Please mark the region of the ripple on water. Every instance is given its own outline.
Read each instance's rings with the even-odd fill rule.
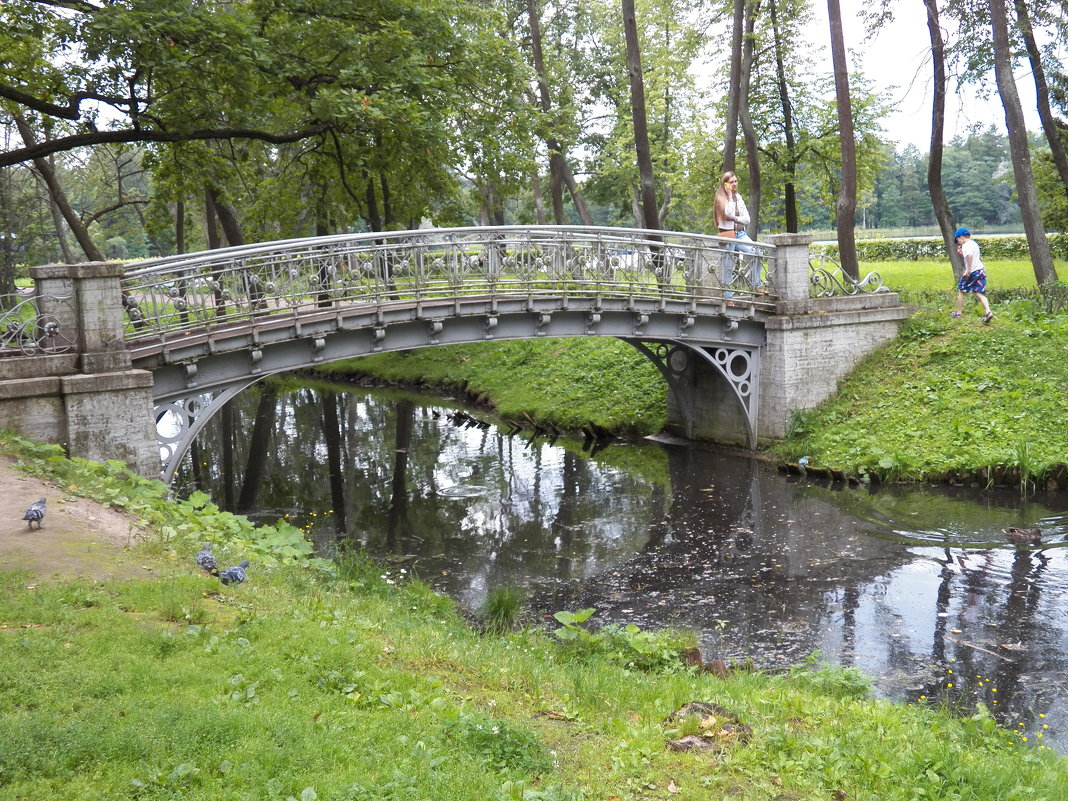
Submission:
[[[442,488],[437,491],[438,496],[449,498],[467,498],[482,497],[487,495],[489,490],[486,486],[480,485],[454,485],[454,486]]]

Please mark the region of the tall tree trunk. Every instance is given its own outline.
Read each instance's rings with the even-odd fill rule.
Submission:
[[[277,405],[277,391],[269,384],[264,387],[260,396],[250,438],[244,476],[235,510],[239,514],[246,514],[255,509],[256,501],[267,463],[267,455],[273,429]]]
[[[373,176],[368,170],[364,169],[363,174],[365,185],[365,198],[367,206],[366,220],[372,232],[379,232],[383,230],[383,223],[379,212],[377,198]]]
[[[786,162],[782,165],[785,173],[783,190],[786,231],[796,233],[799,229],[799,216],[796,192],[796,167],[799,160],[795,135],[793,112],[786,75],[782,40],[778,20],[777,6],[778,0],[770,0],[769,11],[772,27],[776,68],[776,80],[780,102],[783,111],[784,129],[784,138],[786,146]]]
[[[213,199],[209,190],[205,187],[205,226],[208,249],[212,250],[220,248],[222,245],[218,227],[218,220]]]
[[[566,221],[562,190],[565,185],[584,225],[594,225],[583,196],[566,161],[562,145],[556,137],[548,133],[542,137],[548,149],[550,173],[550,192],[553,205],[554,217],[557,224],[562,224]],[[544,61],[544,51],[542,41],[538,0],[527,0],[527,6],[531,40],[531,48],[538,88],[538,106],[547,120],[552,112],[552,101]]]
[[[989,0],[994,48],[995,78],[1004,109],[1017,194],[1022,220],[1037,281],[1041,285],[1058,280],[1051,252],[1040,214],[1027,140],[1027,132],[1022,107],[1012,73],[1012,68],[1006,11],[1004,0]]]
[[[561,155],[561,171],[563,181],[569,192],[576,210],[579,215],[581,220],[584,225],[592,226],[595,224],[582,193],[565,158]]]
[[[551,101],[544,63],[538,0],[527,0],[532,55],[538,87],[539,106],[547,124],[552,108]],[[543,137],[548,149],[550,176],[550,190],[555,222],[559,225],[564,223],[562,157],[559,144],[551,134],[546,133]]]
[[[762,195],[762,186],[758,137],[748,109],[749,94],[753,61],[755,20],[758,3],[750,0],[746,3],[745,36],[743,48],[740,77],[741,100],[739,105],[740,119],[745,141],[747,157],[749,208],[751,218],[749,233],[754,240],[759,238],[759,220]]]
[[[239,222],[237,213],[234,207],[226,203],[222,202],[221,193],[216,187],[209,187],[208,191],[226,242],[227,246],[238,246],[246,244],[244,234]]]
[[[630,88],[637,165],[639,172],[640,197],[644,228],[656,230],[659,226],[654,176],[648,135],[644,85],[634,0],[622,0],[622,7]]]
[[[346,519],[343,472],[341,462],[341,430],[339,418],[337,393],[333,391],[322,391],[320,395],[323,414],[324,439],[326,444],[332,507],[334,515],[334,527],[337,534],[342,537],[347,529]]]
[[[49,191],[49,206],[54,225],[56,232],[56,238],[59,244],[62,259],[64,264],[70,264],[74,263],[74,257],[64,229],[65,223],[61,210]]]
[[[387,230],[393,228],[396,222],[396,218],[393,207],[391,193],[387,179],[383,174],[380,178],[381,191],[383,202],[383,221]]]
[[[1023,36],[1031,66],[1036,89],[1036,104],[1043,130],[1050,148],[1051,154],[1066,193],[1068,193],[1068,158],[1060,138],[1058,122],[1053,116],[1049,101],[1049,89],[1039,49],[1036,42],[1030,17],[1025,0],[1015,0],[1015,5],[1019,28]]]
[[[856,150],[849,84],[848,68],[839,0],[827,0],[828,12],[841,145],[841,185],[837,207],[836,222],[840,261],[843,272],[855,280],[859,279],[859,266],[855,243],[855,219],[857,184]]]
[[[531,188],[535,210],[535,220],[538,225],[546,225],[546,218],[544,200],[542,192],[540,174],[536,167],[531,176]]]
[[[213,193],[209,188],[205,188],[205,219],[208,247],[210,249],[218,249],[222,247],[223,243],[219,232],[218,215]],[[212,272],[213,286],[213,299],[216,316],[223,317],[226,313],[226,306],[225,299],[220,282],[222,271],[214,268]]]
[[[50,196],[59,209],[65,221],[81,247],[88,261],[94,262],[105,260],[104,256],[94,244],[86,228],[77,214],[71,206],[51,164],[44,158],[35,158],[32,162],[47,186]],[[32,129],[21,115],[15,114],[14,119],[21,137],[28,148],[38,143]]]
[[[13,297],[17,291],[15,280],[15,245],[12,237],[7,235],[8,229],[13,228],[13,184],[12,177],[14,168],[0,168],[0,230],[3,234],[0,238],[0,310],[12,307],[17,299]]]
[[[175,215],[175,234],[176,252],[180,254],[186,252],[186,223],[185,204],[184,199],[180,197],[176,202]]]
[[[746,0],[733,0],[733,13],[727,112],[723,159],[723,170],[735,171],[736,160],[737,132],[741,110],[744,100],[741,85],[744,17]]]
[[[931,45],[932,64],[934,76],[934,89],[932,105],[932,126],[927,178],[932,204],[955,277],[959,278],[964,270],[963,259],[957,251],[953,236],[956,224],[943,188],[942,177],[946,90],[945,49],[938,9],[937,0],[924,0],[927,11],[927,20]]]

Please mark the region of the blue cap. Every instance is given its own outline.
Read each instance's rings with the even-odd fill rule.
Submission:
[[[962,236],[971,236],[970,232],[966,227],[961,227],[956,230],[953,238],[955,239]]]

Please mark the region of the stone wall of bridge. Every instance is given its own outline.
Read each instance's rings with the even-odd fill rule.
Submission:
[[[901,323],[910,315],[895,292],[879,292],[820,298],[809,298],[808,235],[788,234],[770,237],[777,246],[776,292],[779,299],[775,313],[763,319],[767,336],[758,358],[759,405],[757,423],[758,443],[785,437],[793,412],[814,408],[837,392],[839,382],[867,355],[897,336]],[[731,387],[716,369],[700,360],[692,360],[686,382],[689,387],[688,400],[692,407],[692,421],[688,421],[672,393],[668,392],[668,429],[692,438],[745,447],[749,444],[744,411]]]
[[[848,297],[812,299],[805,309],[794,308],[792,313],[771,316],[765,319],[767,338],[759,356],[759,405],[757,422],[758,442],[784,438],[794,412],[814,408],[834,394],[840,381],[867,355],[896,336],[901,323],[908,315],[908,310],[901,306],[895,292]],[[690,400],[693,410],[691,438],[748,447],[748,435],[744,411],[732,389],[716,368],[699,360],[692,360],[692,373],[687,379],[692,389]],[[674,433],[686,435],[684,416],[670,391],[668,397],[668,428]]]
[[[32,268],[42,309],[58,318],[61,328],[77,339],[69,353],[6,357],[0,363],[0,428],[17,431],[34,440],[61,444],[71,456],[98,461],[120,459],[141,476],[159,477],[160,458],[154,425],[151,390],[153,379],[151,372],[133,369],[124,342],[122,304],[119,281],[124,266],[112,263],[91,263],[78,265],[52,265]]]

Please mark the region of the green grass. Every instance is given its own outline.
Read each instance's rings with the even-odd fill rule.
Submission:
[[[869,697],[867,681],[854,670],[819,666],[814,658],[781,676],[738,670],[723,679],[684,666],[678,650],[693,642],[685,632],[646,633],[625,625],[598,632],[588,627],[589,612],[559,613],[559,637],[539,630],[483,635],[471,629],[448,601],[418,582],[348,552],[336,568],[267,549],[277,530],[250,536],[247,522],[200,505],[200,527],[185,526],[189,509],[149,490],[156,486],[115,468],[62,457],[8,436],[2,446],[36,476],[139,515],[154,532],[136,551],[137,561],[153,568],[153,580],[47,580],[14,571],[0,571],[0,799],[46,801],[104,799],[407,801],[636,799],[781,798],[931,799],[1052,801],[1068,797],[1068,761],[1042,746],[1041,732],[999,729],[982,707],[957,716],[923,705],[899,705]],[[247,582],[226,588],[191,565],[207,529],[222,553],[261,543]],[[748,734],[731,733],[722,721],[668,721],[669,715],[691,701],[714,702],[747,727]],[[712,753],[679,753],[667,747],[668,739],[704,733],[719,744]]]
[[[989,294],[996,317],[988,327],[979,324],[980,306],[969,297],[962,320],[948,318],[956,296],[947,264],[893,262],[874,265],[889,286],[902,290],[903,298],[923,305],[904,326],[898,339],[871,355],[840,384],[838,394],[816,409],[795,416],[790,437],[770,449],[788,462],[808,454],[812,465],[840,469],[848,473],[907,480],[953,478],[1015,484],[1026,491],[1039,487],[1068,460],[1068,432],[1056,422],[1068,414],[1068,314],[1048,314],[1037,294],[1034,273],[1029,263],[1007,262],[988,266]]]
[[[989,726],[986,718],[955,720],[936,710],[869,699],[857,679],[840,670],[802,668],[780,678],[738,671],[725,680],[687,671],[642,672],[588,654],[577,662],[541,632],[478,636],[453,613],[420,605],[422,590],[405,585],[353,590],[345,582],[316,579],[309,588],[298,566],[265,569],[243,585],[221,592],[217,581],[173,569],[161,579],[123,584],[39,584],[18,573],[0,573],[4,681],[0,687],[0,796],[13,799],[164,798],[203,799],[356,799],[662,798],[670,782],[678,799],[704,799],[734,792],[751,799],[832,797],[839,789],[854,798],[1005,798],[1058,799],[1068,792],[1068,764],[1050,752],[1028,746],[1021,735]],[[714,700],[753,730],[748,743],[724,736],[725,750],[716,756],[674,753],[665,742],[684,733],[682,724],[664,723],[669,714],[690,700]],[[197,625],[172,621],[168,609],[175,598],[185,607],[204,606],[208,618]]]
[[[909,292],[924,292],[943,289],[955,298],[956,292],[956,282],[948,261],[938,262],[913,262],[891,261],[887,262],[865,262],[860,265],[861,276],[872,271],[879,272],[885,285],[896,291]],[[1029,261],[987,263],[988,291],[1022,288],[1033,288],[1037,286],[1033,267]],[[1068,278],[1068,265],[1060,264],[1058,268],[1058,274]]]
[[[426,348],[395,354],[373,355],[323,366],[322,373],[340,375],[363,372],[388,381],[436,387],[462,394],[474,402],[491,403],[496,413],[504,419],[576,431],[589,424],[621,434],[648,434],[662,429],[666,418],[663,379],[653,365],[633,348],[614,338],[586,339],[521,340]]]

